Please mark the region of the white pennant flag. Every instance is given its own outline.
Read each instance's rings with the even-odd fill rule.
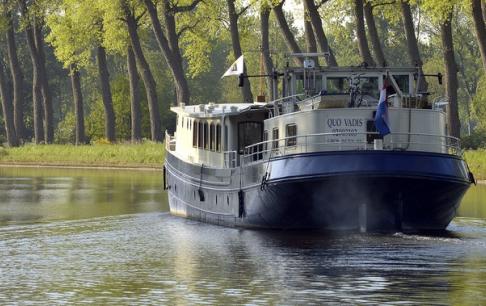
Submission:
[[[238,75],[242,74],[244,71],[244,57],[242,54],[230,67],[223,75],[221,78],[221,79],[227,76]]]

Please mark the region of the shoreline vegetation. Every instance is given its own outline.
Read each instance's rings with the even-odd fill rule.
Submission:
[[[140,144],[113,144],[75,145],[25,145],[21,147],[7,148],[0,147],[0,166],[7,166],[11,167],[16,166],[47,167],[82,168],[109,168],[143,170],[160,170],[163,164],[165,153],[165,145],[162,143],[156,143],[147,141]]]
[[[0,167],[46,167],[79,168],[116,169],[143,170],[160,170],[163,164],[165,155],[165,145],[161,143],[155,143],[150,141],[146,141],[140,144],[104,144],[82,145],[78,146],[72,145],[25,145],[21,147],[8,148],[0,147]],[[468,150],[464,152],[464,157],[478,182],[486,183],[486,149],[480,149],[478,150]]]

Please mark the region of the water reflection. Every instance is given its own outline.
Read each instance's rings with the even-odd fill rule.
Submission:
[[[479,218],[486,219],[486,185],[482,184],[478,184],[477,186],[472,186],[468,191],[464,197],[460,207],[459,206],[458,214],[459,216],[466,217]]]
[[[294,305],[299,304],[486,304],[486,218],[481,219],[485,197],[468,194],[459,212],[462,217],[455,219],[444,235],[438,236],[391,234],[368,234],[266,231],[252,231],[208,225],[168,215],[159,173],[70,171],[21,171],[0,169],[0,216],[4,221],[0,225],[0,304],[86,304],[139,305],[156,304],[179,305],[206,304]],[[483,186],[471,191],[481,194]]]
[[[0,225],[16,223],[45,222],[55,220],[68,220],[134,213],[159,211],[168,209],[165,195],[161,188],[162,184],[161,172],[137,172],[97,170],[73,170],[17,168],[0,168]]]

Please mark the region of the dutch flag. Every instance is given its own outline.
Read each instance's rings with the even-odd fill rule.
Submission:
[[[389,122],[388,117],[388,109],[386,99],[387,101],[386,86],[384,86],[382,90],[380,92],[380,97],[374,121],[377,131],[383,136],[390,134]]]

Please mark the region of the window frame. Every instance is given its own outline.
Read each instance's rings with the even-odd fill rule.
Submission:
[[[288,147],[296,147],[297,143],[297,124],[295,123],[291,123],[286,125],[286,133],[285,146]],[[289,135],[289,128],[295,128],[295,135]]]
[[[280,128],[276,127],[272,129],[272,149],[278,149],[279,143],[279,129]]]

